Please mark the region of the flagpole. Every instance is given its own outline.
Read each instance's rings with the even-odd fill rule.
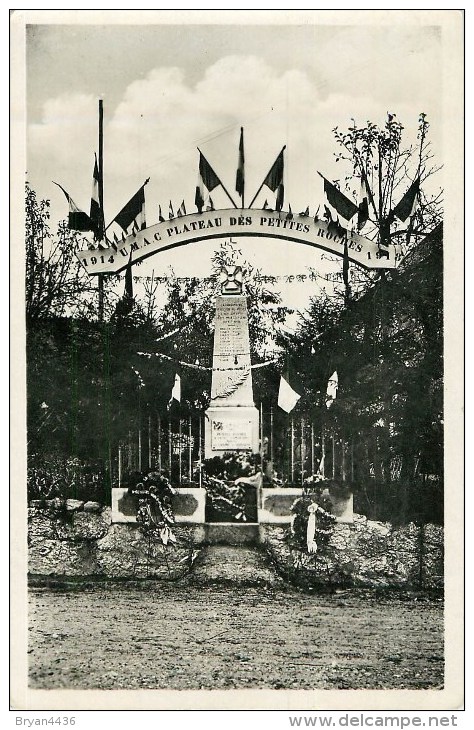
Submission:
[[[119,489],[121,487],[122,479],[122,449],[121,445],[119,445],[118,450],[118,485]]]
[[[346,452],[344,436],[342,438],[342,481],[345,482],[346,480]]]
[[[152,468],[152,452],[151,431],[151,417],[149,414],[148,419],[148,466],[151,471]]]
[[[138,433],[138,471],[141,472],[142,470],[142,434],[141,427],[139,424]]]
[[[274,162],[264,179],[264,180],[257,191],[249,206],[247,207],[251,208],[263,187],[268,176],[272,169],[275,162]],[[278,159],[279,155],[286,149],[286,145],[285,144],[276,159]]]
[[[103,191],[103,100],[99,98],[99,141],[98,160],[99,174],[98,189],[100,213],[100,230],[99,232],[100,236],[99,240],[102,241],[104,237]],[[98,305],[99,309],[98,312],[99,322],[103,322],[104,312],[104,274],[98,274],[98,294],[99,300]]]
[[[336,472],[335,469],[335,442],[334,429],[332,432],[332,478],[334,481]]]
[[[159,415],[158,414],[157,421],[158,431],[157,435],[158,445],[158,470],[160,475],[161,475],[162,467],[162,454],[161,435],[162,437],[161,430],[161,419]]]
[[[189,481],[191,484],[192,478],[192,427],[191,414],[189,417],[189,422],[188,426],[189,430],[188,432],[189,438],[188,448],[189,462],[189,466],[188,473]]]
[[[305,419],[301,418],[301,445],[300,449],[301,463],[301,484],[303,487],[304,479],[304,456],[305,458],[304,450],[305,452],[304,443],[304,420]]]
[[[294,479],[294,420],[292,416],[291,421],[291,482],[293,485]]]
[[[315,448],[314,437],[314,424],[312,421],[311,426],[311,466],[312,476],[314,475],[315,471],[315,451],[314,446]]]
[[[172,444],[171,423],[171,419],[169,416],[168,427],[168,440],[169,462],[169,477],[171,483],[172,475]]]
[[[131,471],[133,467],[132,460],[132,448],[131,437],[131,433],[129,430],[128,435],[128,467],[129,471]]]
[[[325,478],[325,429],[323,425],[322,429],[321,440],[321,453],[322,473],[322,477]]]
[[[270,413],[270,456],[272,467],[271,466],[272,472],[272,479],[274,475],[274,421],[273,406],[271,406]]]
[[[179,420],[178,437],[178,444],[179,442],[178,451],[178,462],[179,470],[178,474],[179,482],[179,486],[181,486],[182,476],[182,420],[180,416]]]
[[[260,455],[261,463],[260,465],[262,476],[263,479],[263,404],[261,400],[260,407]]]
[[[201,489],[202,485],[202,419],[200,413],[199,416],[199,448],[198,452],[199,462],[199,486]]]

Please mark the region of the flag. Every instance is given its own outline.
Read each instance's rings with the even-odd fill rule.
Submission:
[[[392,212],[400,221],[404,222],[408,217],[412,216],[415,211],[420,181],[419,176],[412,184],[399,202],[395,207]]]
[[[171,200],[169,203],[169,220],[173,219],[175,216],[173,209],[173,206]]]
[[[301,396],[295,391],[291,387],[285,379],[281,375],[280,382],[278,398],[278,406],[287,413],[290,413],[300,398]]]
[[[364,226],[367,222],[369,218],[369,200],[370,190],[367,183],[364,174],[361,179],[360,193],[358,209],[358,215],[357,228],[359,232]]]
[[[287,221],[288,220],[292,220],[293,218],[293,214],[291,209],[291,205],[289,203],[289,210],[286,216]]]
[[[326,394],[326,405],[328,409],[336,398],[338,387],[338,375],[335,370],[328,382]]]
[[[168,410],[171,406],[174,399],[179,402],[181,401],[181,380],[180,376],[176,373],[173,386],[170,399],[168,405]]]
[[[80,210],[73,200],[61,185],[53,181],[53,184],[57,185],[63,192],[69,204],[68,227],[71,230],[84,231],[88,231],[92,230],[92,222],[89,216],[84,211]]]
[[[268,203],[267,199],[265,199],[263,207],[263,211],[264,210],[268,209]]]
[[[206,210],[209,211],[214,211],[215,209],[211,196],[209,196],[209,204],[206,206]]]
[[[244,147],[243,128],[241,128],[240,140],[239,145],[239,149],[238,164],[236,176],[236,191],[240,196],[243,201],[244,197],[245,180],[244,177],[244,165],[245,161],[244,154]]]
[[[358,207],[337,188],[319,173],[324,181],[324,191],[329,203],[345,220],[350,220],[358,210]]]
[[[284,168],[284,151],[286,147],[285,145],[279,154],[263,183],[265,185],[274,192],[277,192],[276,202],[275,206],[277,211],[281,211],[283,206],[284,196],[284,186],[283,182]]]
[[[92,229],[94,232],[94,240],[102,240],[103,236],[103,218],[100,206],[99,195],[99,188],[100,176],[98,167],[97,156],[95,156],[95,159],[93,175],[91,199],[90,206],[90,217],[92,224]]]
[[[308,205],[304,212],[301,212],[299,215],[302,217],[309,217],[309,207]]]
[[[144,187],[149,181],[149,177],[145,182],[117,215],[114,220],[116,222],[120,225],[125,233],[132,223],[137,231],[146,228],[145,207],[145,200]]]
[[[199,169],[198,182],[196,188],[195,199],[195,203],[199,213],[201,213],[204,205],[204,186],[209,193],[216,187],[222,184],[214,171],[207,161],[199,149],[200,158],[199,161]]]
[[[161,205],[159,205],[159,222],[165,222],[164,216],[163,218],[162,214]]]

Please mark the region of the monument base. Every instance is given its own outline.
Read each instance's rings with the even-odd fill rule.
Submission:
[[[205,414],[205,458],[207,459],[233,452],[244,452],[259,453],[259,412],[255,406],[215,406],[208,409]]]

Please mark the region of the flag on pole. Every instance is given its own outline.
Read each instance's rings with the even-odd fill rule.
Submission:
[[[209,204],[206,206],[206,210],[209,211],[214,211],[215,209],[211,196],[209,196]]]
[[[181,400],[181,379],[179,375],[175,373],[175,377],[173,386],[170,399],[168,405],[168,410],[171,406],[174,399],[179,403]]]
[[[293,219],[293,215],[291,207],[291,204],[289,204],[289,208],[286,217],[287,220],[291,220]]]
[[[330,205],[346,220],[350,220],[358,210],[358,207],[337,188],[331,183],[320,173],[317,173],[324,179],[324,192]]]
[[[199,169],[198,182],[196,188],[195,203],[199,213],[201,213],[204,205],[204,186],[209,193],[222,183],[200,150],[199,151],[200,156],[199,161]]]
[[[159,222],[165,222],[165,220],[162,214],[161,205],[159,205]]]
[[[287,381],[281,375],[280,380],[278,399],[278,406],[287,413],[290,413],[297,403],[301,396],[295,391],[291,387]]]
[[[326,394],[326,405],[328,409],[331,406],[336,397],[338,388],[338,376],[337,371],[334,371],[328,382]]]
[[[96,154],[95,159],[93,174],[92,189],[90,207],[90,217],[92,224],[92,229],[94,233],[94,240],[102,240],[103,236],[103,218],[99,200],[99,183],[100,181],[98,164]]]
[[[113,220],[120,225],[125,233],[132,223],[135,230],[142,230],[146,228],[145,205],[145,200],[144,187],[149,181],[149,177],[145,182],[117,215]]]
[[[244,165],[245,161],[244,154],[244,147],[243,128],[241,128],[240,140],[239,145],[239,151],[238,164],[236,176],[236,191],[240,196],[243,203],[244,197],[245,180],[244,175]]]
[[[420,181],[419,176],[412,184],[399,202],[395,207],[392,212],[400,221],[404,222],[409,217],[413,216],[416,206],[417,198],[419,190]]]
[[[69,204],[68,227],[71,230],[83,231],[83,232],[92,230],[92,222],[88,214],[78,208],[78,207],[71,197],[61,185],[53,181],[53,184],[57,185],[63,192]]]
[[[175,216],[173,209],[173,206],[171,200],[169,203],[169,220],[173,219]]]
[[[302,217],[309,217],[309,206],[307,206],[304,212],[300,212],[300,214],[298,214]]]
[[[266,177],[263,184],[267,186],[272,192],[276,192],[277,194],[275,207],[277,211],[281,211],[283,206],[284,196],[284,186],[283,182],[284,170],[284,153],[285,147],[283,147],[269,172]]]

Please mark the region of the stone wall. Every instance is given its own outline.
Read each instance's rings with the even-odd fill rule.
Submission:
[[[184,576],[188,571],[196,554],[193,529],[183,525],[177,526],[174,530],[177,540],[176,544],[170,544],[165,548],[160,542],[146,537],[136,524],[112,524],[112,510],[97,503],[84,503],[74,500],[55,499],[44,502],[31,502],[28,511],[28,532],[29,574],[56,577],[82,577],[91,576],[107,578],[154,578],[174,580]]]
[[[136,523],[112,523],[112,509],[96,503],[56,499],[43,502],[30,502],[28,513],[29,575],[65,578],[89,577],[115,579],[149,578],[175,580],[185,576],[190,570],[202,544],[220,542],[210,529],[223,526],[196,524],[177,524],[174,529],[178,541],[165,547],[155,539],[148,539]],[[422,546],[420,539],[420,528],[412,523],[396,529],[387,523],[374,522],[355,514],[353,523],[338,523],[327,547],[314,555],[290,547],[287,540],[287,527],[275,525],[231,525],[235,531],[241,527],[256,532],[243,536],[263,545],[281,576],[294,583],[305,586],[338,585],[346,586],[440,589],[443,584],[443,528],[435,525],[425,525]],[[420,566],[421,549],[424,557]]]
[[[430,524],[425,525],[423,535],[420,535],[420,527],[412,523],[395,529],[391,524],[367,520],[365,516],[354,514],[352,525],[338,522],[328,544],[315,554],[308,554],[305,550],[291,549],[286,536],[288,531],[278,526],[264,526],[264,543],[279,573],[300,586],[332,586],[418,588],[440,590],[443,586],[444,564],[444,532],[442,526]]]

